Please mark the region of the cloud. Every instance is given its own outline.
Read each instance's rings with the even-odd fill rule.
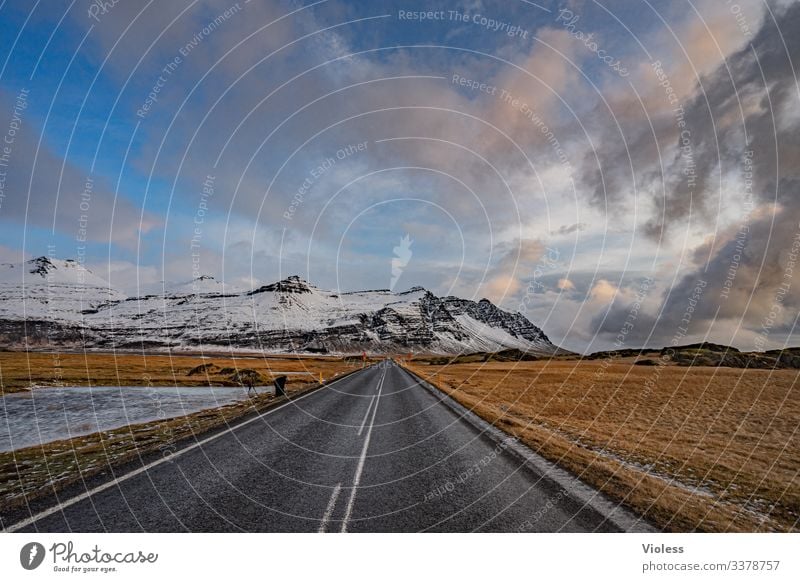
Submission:
[[[563,236],[579,232],[586,229],[587,225],[584,223],[575,223],[573,224],[560,226],[557,230],[551,232],[552,235],[557,236]]]
[[[49,228],[75,239],[77,245],[86,242],[114,243],[129,249],[135,248],[141,236],[161,225],[160,217],[136,207],[129,199],[117,192],[108,179],[101,175],[93,174],[55,152],[46,139],[40,140],[41,129],[35,118],[26,111],[28,107],[14,109],[19,97],[0,89],[0,111],[9,111],[9,117],[0,120],[0,127],[8,127],[13,123],[15,109],[20,112],[19,130],[14,133],[12,143],[7,146],[10,150],[3,191],[5,195],[0,206],[0,220],[34,227]],[[25,102],[36,99],[36,93],[30,92]],[[74,249],[66,252],[71,256],[75,253]]]
[[[575,284],[567,278],[560,278],[557,284],[557,288],[562,291],[575,291]]]
[[[691,323],[695,329],[737,334],[749,343],[769,312],[785,273],[798,210],[799,115],[792,61],[797,59],[798,5],[741,0],[736,14],[726,2],[700,0],[685,10],[673,6],[612,1],[603,5],[632,28],[629,35],[589,2],[569,2],[583,30],[631,71],[622,79],[559,23],[510,8],[509,20],[531,25],[531,42],[511,41],[471,27],[399,27],[395,18],[344,23],[389,12],[386,6],[329,2],[312,7],[278,2],[250,3],[219,21],[231,4],[226,0],[148,6],[119,2],[95,25],[85,45],[87,61],[104,63],[102,79],[121,91],[109,127],[128,127],[166,65],[181,56],[149,113],[141,120],[126,172],[151,185],[150,199],[170,208],[170,217],[145,213],[127,196],[115,193],[116,177],[95,176],[88,219],[91,239],[133,248],[144,234],[164,226],[166,245],[157,268],[145,276],[183,280],[191,276],[187,230],[202,199],[202,183],[212,173],[216,184],[204,228],[203,270],[230,280],[258,281],[290,273],[305,274],[325,286],[384,287],[389,285],[391,249],[405,232],[415,239],[414,253],[402,280],[465,296],[484,296],[514,307],[552,246],[561,251],[563,265],[549,266],[536,280],[547,287],[536,295],[536,315],[559,327],[552,333],[577,338],[575,347],[613,337],[635,298],[639,278],[649,274],[658,278],[633,337],[664,341],[698,279],[709,282]],[[37,150],[36,121],[31,118],[10,185],[0,220],[55,227],[71,236],[79,228],[86,175],[73,153],[65,165],[55,147]],[[466,50],[393,46],[426,38],[427,31],[450,33]],[[795,284],[782,299],[785,309],[771,329],[784,330],[797,301]],[[83,0],[71,23],[84,32],[90,25]],[[490,91],[473,90],[452,81],[455,74],[483,83]],[[745,191],[744,161],[752,150],[751,194]],[[367,148],[339,158],[338,152],[362,142]]]
[[[513,297],[522,289],[523,285],[532,275],[537,263],[543,256],[546,250],[544,245],[539,240],[523,239],[497,249],[502,253],[499,259],[489,270],[486,274],[485,281],[481,286],[481,293],[494,302],[501,303],[508,297]]]
[[[612,283],[604,279],[601,279],[593,286],[589,294],[590,301],[603,305],[609,304],[614,301],[619,291],[617,287]]]
[[[731,56],[728,65],[709,76],[705,91],[712,108],[709,116],[706,103],[695,102],[687,112],[695,124],[699,147],[711,147],[713,141],[725,145],[720,150],[721,163],[750,181],[752,209],[743,207],[741,221],[718,231],[694,252],[695,269],[683,277],[670,293],[663,313],[667,319],[679,311],[694,280],[708,280],[708,289],[696,315],[709,322],[716,317],[731,319],[749,330],[757,329],[765,322],[777,300],[782,307],[775,325],[792,321],[800,303],[800,285],[795,284],[790,258],[800,235],[800,142],[797,122],[784,124],[773,116],[800,105],[800,98],[793,72],[794,63],[800,59],[800,39],[784,32],[800,28],[800,5],[794,3],[779,19],[780,27],[769,19],[753,40],[753,45]],[[756,94],[765,108],[740,111],[736,98],[736,94]],[[714,131],[710,118],[720,118],[739,110],[741,123]],[[698,172],[709,172],[717,162],[704,160]]]
[[[630,344],[664,345],[677,336],[685,340],[709,338],[751,349],[780,345],[797,333],[794,327],[800,300],[800,287],[793,282],[791,258],[800,233],[800,154],[797,117],[789,113],[800,105],[792,67],[800,56],[800,40],[785,32],[800,27],[800,5],[794,4],[764,23],[747,45],[742,47],[741,31],[732,30],[723,11],[714,18],[708,36],[698,28],[702,23],[693,21],[683,35],[690,55],[712,47],[726,60],[720,63],[706,57],[696,64],[703,74],[693,89],[673,66],[667,77],[684,79],[675,88],[682,96],[682,117],[690,134],[691,163],[698,180],[689,185],[684,171],[688,160],[680,154],[680,134],[660,142],[665,151],[675,152],[660,172],[647,170],[655,161],[636,140],[630,146],[640,179],[659,179],[663,174],[663,183],[652,191],[655,200],[661,199],[656,212],[645,221],[645,234],[664,245],[660,252],[668,254],[677,230],[684,231],[689,224],[708,225],[701,243],[691,248],[689,236],[680,240],[687,260],[673,260],[673,273],[661,272],[660,297],[639,314],[635,328],[626,338]],[[612,286],[596,284],[589,298],[611,302],[608,309],[595,313],[590,326],[601,344],[614,336],[627,317],[634,299],[614,295]],[[624,153],[613,146],[604,156],[608,162]],[[759,12],[750,12],[750,22],[760,23]],[[620,204],[634,193],[616,194]],[[603,185],[596,174],[588,181]],[[612,171],[610,183],[619,188]]]

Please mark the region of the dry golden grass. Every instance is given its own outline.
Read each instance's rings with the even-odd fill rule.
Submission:
[[[800,527],[800,390],[797,370],[770,371],[704,367],[638,366],[620,362],[555,360],[547,362],[479,363],[440,366],[415,363],[410,368],[489,421],[517,437],[545,457],[575,472],[586,482],[630,506],[662,528],[674,531],[797,531]]]
[[[138,386],[142,385],[163,386],[188,386],[217,385],[226,383],[223,378],[202,374],[186,375],[193,367],[211,362],[220,368],[252,369],[262,374],[268,382],[275,376],[285,372],[302,372],[306,374],[288,374],[288,383],[301,383],[318,380],[321,372],[325,379],[354,367],[343,358],[323,357],[271,357],[216,355],[205,357],[190,355],[72,353],[0,352],[0,392],[9,393],[27,389],[32,386],[68,385],[73,386]]]

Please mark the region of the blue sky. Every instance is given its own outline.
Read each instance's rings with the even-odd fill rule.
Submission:
[[[778,47],[772,40],[795,21],[796,2],[724,1],[650,3],[642,1],[366,2],[209,1],[156,3],[122,1],[101,11],[95,1],[35,2],[11,0],[0,7],[0,133],[17,123],[0,209],[0,261],[15,261],[49,252],[82,261],[131,295],[204,272],[244,288],[296,273],[327,289],[388,288],[394,247],[408,234],[412,253],[396,290],[422,285],[436,293],[490,299],[514,311],[525,298],[529,317],[561,344],[580,350],[610,347],[647,277],[655,280],[632,342],[662,345],[675,336],[674,325],[662,323],[685,313],[687,290],[698,278],[711,281],[702,306],[694,315],[689,336],[747,346],[764,338],[763,323],[785,274],[786,247],[791,249],[794,165],[769,147],[769,140],[791,140],[798,95],[792,93],[793,39]],[[767,346],[795,340],[796,286],[781,303],[782,315],[765,336]],[[742,223],[748,224],[748,256],[737,262],[733,293],[720,303],[725,285],[731,286],[731,242]],[[756,192],[744,189],[742,158],[755,143]],[[689,127],[690,155],[682,157],[681,131]],[[688,126],[680,125],[669,96],[683,107]],[[698,182],[686,185],[687,162],[697,170]],[[767,78],[753,76],[759,65]]]

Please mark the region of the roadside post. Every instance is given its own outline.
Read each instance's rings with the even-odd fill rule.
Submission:
[[[285,386],[287,378],[286,376],[279,376],[274,379],[275,393],[275,397],[283,396],[287,396]]]

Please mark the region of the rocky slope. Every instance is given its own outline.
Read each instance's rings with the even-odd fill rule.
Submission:
[[[128,298],[73,261],[61,261],[42,257],[20,265],[0,265],[0,345],[7,347],[46,347],[104,349],[236,349],[272,352],[337,353],[392,353],[401,352],[455,354],[513,349],[549,355],[557,350],[543,332],[521,315],[507,312],[485,299],[476,302],[453,297],[440,298],[419,286],[402,293],[380,290],[340,293],[320,290],[296,276],[247,292],[235,292],[208,277],[152,295]]]

